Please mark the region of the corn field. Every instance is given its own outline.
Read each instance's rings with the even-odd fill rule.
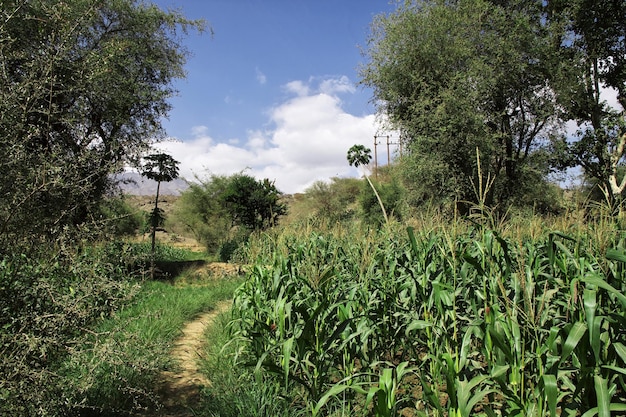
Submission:
[[[455,233],[443,230],[417,232],[411,228],[359,236],[344,231],[324,233],[312,231],[259,237],[252,267],[245,282],[235,295],[236,314],[230,326],[240,346],[239,360],[253,366],[260,378],[279,380],[304,415],[447,416],[597,416],[626,415],[626,281],[626,240],[619,237],[599,245],[586,234],[546,233],[539,237],[507,238],[492,230],[476,228]]]

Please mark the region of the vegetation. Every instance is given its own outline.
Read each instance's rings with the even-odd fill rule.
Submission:
[[[412,205],[434,202],[446,206],[454,205],[464,213],[476,199],[473,184],[479,171],[493,179],[493,185],[486,196],[486,203],[504,209],[512,205],[528,204],[527,196],[535,190],[550,188],[545,179],[550,171],[568,166],[582,166],[586,174],[599,180],[611,203],[624,190],[617,173],[624,153],[624,116],[609,108],[600,95],[601,89],[609,86],[619,91],[622,102],[625,94],[623,30],[625,9],[622,2],[501,1],[471,0],[447,2],[422,0],[402,2],[395,13],[375,19],[361,75],[364,84],[374,89],[374,98],[394,129],[401,131],[407,153],[401,162],[403,177]],[[578,140],[566,134],[565,123],[574,119],[581,127]],[[532,196],[542,206],[541,194]],[[475,156],[477,148],[480,155],[480,167]]]
[[[0,42],[2,46],[0,62],[0,194],[4,196],[0,202],[0,237],[4,248],[26,240],[31,246],[35,239],[52,240],[63,230],[89,221],[110,188],[110,175],[122,169],[124,164],[135,164],[153,141],[163,136],[161,120],[169,110],[168,100],[173,94],[172,81],[184,75],[183,66],[187,53],[179,41],[178,34],[192,28],[202,29],[202,23],[188,20],[174,12],[164,12],[156,7],[131,0],[119,0],[108,2],[40,0],[26,2],[11,0],[3,2],[0,21]]]
[[[230,176],[211,176],[208,180],[191,184],[189,189],[182,194],[179,200],[176,215],[182,223],[182,228],[185,232],[193,234],[197,240],[205,244],[209,253],[218,253],[221,260],[228,261],[233,253],[247,238],[253,231],[261,231],[277,224],[280,217],[286,214],[286,205],[280,201],[280,193],[273,183],[267,179],[259,180],[244,174],[237,174]]]
[[[158,207],[160,187],[161,182],[169,182],[177,178],[179,174],[178,166],[179,162],[175,160],[168,154],[161,153],[157,154],[152,154],[145,157],[145,162],[142,168],[142,175],[152,180],[157,182],[157,187],[156,191],[154,207],[149,216],[150,222],[152,258],[151,273],[152,278],[154,278],[155,267],[154,263],[154,259],[156,240],[156,234],[157,228],[163,224],[164,220],[163,212]]]
[[[496,231],[457,224],[430,230],[409,228],[402,234],[398,223],[392,231],[371,233],[355,240],[354,230],[336,228],[328,231],[286,232],[260,239],[250,257],[256,261],[244,285],[238,289],[234,303],[239,315],[230,325],[241,343],[240,363],[249,363],[270,387],[280,382],[293,405],[309,415],[362,414],[369,408],[376,416],[393,415],[406,408],[418,415],[470,416],[475,415],[604,415],[626,409],[624,378],[626,359],[621,332],[625,309],[623,268],[626,256],[622,234],[604,230],[606,240],[600,242],[580,230],[505,237]]]
[[[46,0],[22,1],[7,0],[0,9],[0,203],[0,347],[0,414],[13,416],[72,415],[76,406],[68,392],[78,389],[76,382],[58,372],[60,363],[81,349],[92,327],[125,306],[137,292],[144,263],[144,256],[118,239],[121,234],[133,234],[137,220],[121,200],[109,199],[113,194],[111,175],[121,170],[125,164],[134,165],[153,142],[163,136],[161,120],[168,112],[173,80],[184,75],[183,66],[187,52],[180,42],[180,34],[192,28],[203,29],[203,23],[188,20],[176,12],[165,12],[154,6],[131,0],[119,0],[103,2]]]
[[[362,75],[392,126],[402,132],[408,153],[377,173],[377,179],[338,179],[316,183],[301,196],[284,197],[272,182],[240,173],[192,183],[167,221],[207,246],[208,256],[156,242],[160,182],[177,177],[177,162],[164,153],[148,156],[142,172],[158,182],[149,243],[134,242],[138,213],[111,191],[110,176],[126,164],[137,164],[162,133],[160,119],[167,113],[172,79],[182,76],[185,52],[176,35],[203,24],[134,0],[99,1],[5,1],[0,19],[0,230],[0,414],[15,416],[73,416],[128,415],[156,410],[161,402],[155,390],[159,373],[171,367],[167,354],[183,323],[223,299],[235,298],[232,316],[221,316],[221,327],[210,330],[205,370],[214,376],[195,412],[213,416],[292,415],[533,416],[609,417],[626,413],[626,239],[621,200],[623,189],[624,117],[600,100],[602,86],[614,87],[625,105],[624,5],[616,1],[400,1],[397,12],[376,18]],[[589,180],[604,194],[605,202],[589,204],[579,192],[565,193],[547,180],[551,170],[582,165]],[[189,269],[215,259],[240,262],[246,278],[218,277]],[[348,164],[367,167],[372,151],[357,144],[347,154]],[[581,122],[578,138],[563,138],[562,126],[568,119]],[[158,264],[167,280],[146,280]]]

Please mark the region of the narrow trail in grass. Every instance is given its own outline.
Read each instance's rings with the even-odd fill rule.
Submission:
[[[199,399],[201,387],[212,384],[198,369],[198,361],[205,353],[203,349],[204,342],[203,337],[206,329],[214,323],[217,316],[226,311],[233,305],[231,300],[217,302],[213,310],[202,314],[192,321],[186,324],[182,331],[182,336],[174,342],[174,347],[171,353],[172,359],[178,364],[174,371],[162,372],[161,377],[159,393],[162,399],[164,407],[155,417],[181,417],[194,416],[192,409]]]

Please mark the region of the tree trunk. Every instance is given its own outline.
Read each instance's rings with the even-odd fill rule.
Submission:
[[[157,181],[157,188],[155,200],[155,205],[153,213],[151,220],[151,273],[151,279],[154,280],[155,266],[155,259],[156,237],[157,220],[158,208],[158,202],[160,187],[160,181]]]

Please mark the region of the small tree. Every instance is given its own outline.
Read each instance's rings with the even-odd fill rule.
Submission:
[[[157,187],[154,207],[149,217],[151,229],[151,278],[154,279],[154,271],[155,267],[154,262],[155,255],[156,229],[163,223],[164,215],[162,211],[158,206],[158,202],[161,182],[169,182],[179,177],[178,161],[174,160],[170,155],[163,153],[159,153],[146,156],[142,171],[142,175],[149,179],[153,180],[157,182]]]
[[[286,214],[286,205],[280,202],[280,192],[272,181],[265,179],[261,181],[254,178],[248,175],[241,174],[237,174],[231,177],[227,187],[220,197],[229,213],[232,217],[233,224],[243,226],[251,230],[263,230],[275,225],[280,217]]]
[[[350,165],[358,168],[361,165],[366,166],[371,160],[371,150],[363,145],[353,145],[348,151],[347,155],[347,159]],[[383,203],[380,196],[375,187],[367,175],[364,168],[363,174],[365,178],[371,187],[374,193],[381,208],[386,224],[389,224],[389,220]]]

